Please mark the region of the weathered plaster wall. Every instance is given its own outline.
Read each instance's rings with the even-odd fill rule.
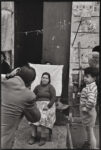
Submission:
[[[99,24],[100,6],[100,2],[73,2],[72,5],[72,13],[71,30],[71,38],[70,55],[70,86],[72,83],[72,73],[78,73],[78,71],[73,71],[74,68],[79,68],[79,56],[80,54],[81,62],[81,67],[83,68],[88,66],[88,55],[90,55],[92,51],[92,48],[98,45],[99,45]],[[78,42],[80,42],[80,52],[79,54],[78,47]],[[77,31],[78,30],[78,31],[75,41],[74,40]],[[81,19],[82,19],[81,25],[80,23]],[[78,28],[78,25],[79,27],[79,31]],[[74,41],[74,45],[73,43]]]
[[[7,2],[1,2],[1,50],[4,51],[7,58],[7,61],[13,68],[14,64],[14,2],[9,2],[5,1]]]
[[[77,68],[79,67],[78,50],[78,43],[79,41],[81,45],[80,49],[81,55],[81,65],[82,67],[86,67],[88,64],[88,56],[91,52],[93,47],[97,45],[99,45],[99,19],[100,7],[100,3],[98,2],[73,2],[72,5],[72,15],[71,30],[71,34],[70,53],[70,85],[72,80],[71,75],[73,72],[73,68]],[[9,2],[5,1],[7,2],[1,2],[1,17],[2,15],[1,22],[1,40],[2,40],[1,44],[1,49],[3,52],[4,50],[7,55],[7,60],[13,67],[14,59],[13,61],[14,55],[14,2]],[[78,31],[78,33],[74,42],[74,45],[73,42],[73,41],[79,25],[80,23],[81,18],[86,17],[85,20],[85,21],[82,22]],[[11,54],[9,53],[11,50]],[[73,46],[71,45],[73,44]]]

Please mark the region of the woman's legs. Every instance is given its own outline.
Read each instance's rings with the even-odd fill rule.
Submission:
[[[41,126],[41,137],[39,145],[40,146],[44,145],[46,142],[46,138],[47,128],[43,126]]]
[[[94,134],[94,130],[93,127],[86,127],[87,134],[89,143],[90,143],[91,147],[91,149],[96,149],[96,139]]]
[[[37,139],[36,140],[37,136],[37,126],[36,126],[32,124],[31,123],[31,128],[32,132],[31,133],[31,137],[28,143],[31,145],[35,143]]]
[[[32,130],[32,136],[35,137],[37,136],[37,126],[33,125],[31,126]]]

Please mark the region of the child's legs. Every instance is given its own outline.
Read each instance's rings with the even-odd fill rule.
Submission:
[[[84,130],[84,141],[86,142],[90,141],[88,139],[88,136],[87,131],[85,126],[83,126]]]
[[[87,126],[86,128],[88,139],[90,143],[92,149],[95,149],[96,147],[96,139],[94,134],[94,130],[93,127],[89,127]]]

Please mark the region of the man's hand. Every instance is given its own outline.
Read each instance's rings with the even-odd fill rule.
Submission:
[[[19,70],[20,72],[20,68],[19,67],[15,69],[10,73],[6,74],[6,78],[8,79],[15,76],[16,75]]]

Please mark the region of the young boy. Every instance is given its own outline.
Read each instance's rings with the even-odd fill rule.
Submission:
[[[96,147],[96,139],[94,134],[94,130],[93,127],[95,126],[96,116],[96,110],[95,108],[97,100],[97,86],[95,80],[96,82],[96,77],[98,73],[98,72],[97,68],[96,68],[89,67],[84,70],[84,81],[86,85],[86,87],[82,89],[81,95],[80,98],[80,112],[82,120],[82,122],[86,131],[87,135],[87,139],[86,139],[84,144],[83,147],[84,148],[88,148],[95,149]]]

